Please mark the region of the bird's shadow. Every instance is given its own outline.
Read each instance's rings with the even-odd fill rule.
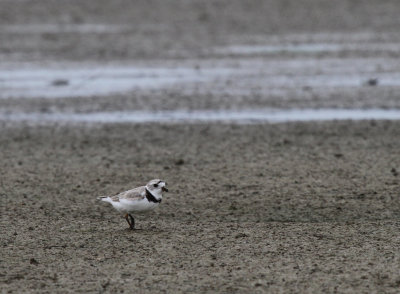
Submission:
[[[158,228],[150,227],[147,227],[143,228],[136,228],[133,230],[129,228],[125,228],[121,230],[119,230],[123,233],[131,234],[150,235],[166,233],[167,231]]]

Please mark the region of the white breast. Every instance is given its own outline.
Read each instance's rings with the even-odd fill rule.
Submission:
[[[121,201],[112,203],[115,208],[120,211],[129,213],[132,212],[142,212],[156,208],[159,204],[160,203],[156,203],[150,202],[145,198],[146,199],[137,200],[121,199],[119,200]]]

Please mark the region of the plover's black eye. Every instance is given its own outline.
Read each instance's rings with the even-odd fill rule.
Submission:
[[[158,187],[158,184],[155,184],[152,186],[157,187]]]

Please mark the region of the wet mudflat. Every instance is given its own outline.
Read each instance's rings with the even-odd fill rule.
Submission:
[[[400,6],[396,0],[354,2],[341,0],[265,1],[217,0],[213,1],[45,0],[0,0],[0,292],[71,293],[160,293],[398,293],[400,285],[399,264],[400,204],[399,200],[400,158],[400,121],[378,121],[376,116],[362,121],[301,122],[240,124],[237,115],[248,111],[252,115],[258,111],[292,113],[311,111],[308,115],[344,110],[352,115],[372,111],[396,111],[400,108],[399,83]],[[130,232],[124,219],[106,203],[98,203],[96,196],[116,193],[145,183],[151,178],[162,178],[168,182],[170,190],[159,209],[146,216],[137,216],[138,231]],[[218,119],[164,124],[152,116],[166,114],[234,115],[232,123]],[[123,120],[124,113],[140,113],[149,120]]]
[[[0,136],[2,169],[1,174],[1,283],[4,293],[28,290],[38,292],[131,292],[261,292],[374,292],[397,293],[400,282],[398,271],[400,222],[399,183],[400,156],[399,122],[365,122],[307,123],[260,125],[125,125],[103,125],[96,127],[3,125]],[[98,203],[95,196],[115,193],[142,184],[154,177],[164,178],[171,188],[159,209],[146,216],[137,216],[138,231],[129,231],[124,219],[105,203]]]

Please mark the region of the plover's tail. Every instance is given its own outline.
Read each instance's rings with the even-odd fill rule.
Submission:
[[[109,202],[110,202],[110,200],[109,196],[101,196],[97,197],[97,199],[102,201]]]

